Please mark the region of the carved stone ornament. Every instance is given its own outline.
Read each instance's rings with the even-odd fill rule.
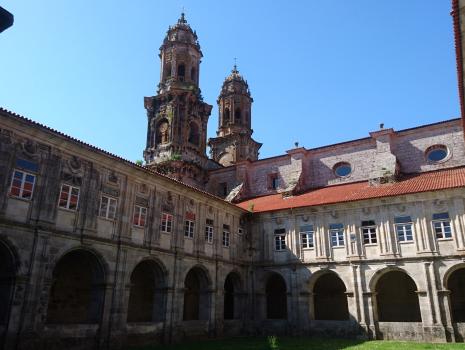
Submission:
[[[440,199],[435,199],[433,202],[434,207],[439,208],[444,208],[445,204],[446,204],[444,200]]]
[[[25,140],[22,144],[22,149],[24,152],[25,153],[30,156],[34,156],[37,152],[37,145],[30,140]]]
[[[403,204],[398,204],[397,206],[396,204],[396,209],[400,212],[405,212],[406,208],[407,207]]]
[[[118,178],[114,172],[111,172],[108,176],[108,180],[110,183],[117,184],[118,182]]]
[[[76,172],[80,170],[82,166],[80,159],[76,156],[72,156],[68,161],[68,165],[71,171]]]

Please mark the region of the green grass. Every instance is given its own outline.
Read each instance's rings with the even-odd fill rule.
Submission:
[[[278,337],[279,350],[341,350],[345,349],[354,350],[400,350],[404,349],[413,350],[422,349],[435,350],[458,349],[465,349],[464,343],[446,344],[440,344],[388,341],[371,341],[340,339],[327,339],[315,338],[293,337]],[[270,348],[266,337],[259,337],[255,338],[242,338],[222,340],[216,340],[197,342],[188,342],[184,344],[165,346],[159,346],[131,348],[133,350],[269,350]]]

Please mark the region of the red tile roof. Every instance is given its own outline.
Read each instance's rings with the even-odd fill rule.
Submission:
[[[312,190],[295,196],[283,198],[282,194],[275,194],[249,199],[237,204],[240,207],[247,210],[252,210],[253,205],[253,212],[263,212],[302,207],[332,204],[377,198],[394,196],[424,192],[462,187],[465,187],[465,167],[454,168],[422,173],[418,174],[404,175],[398,182],[390,184],[385,184],[377,186],[370,186],[367,181],[338,185],[334,185]]]

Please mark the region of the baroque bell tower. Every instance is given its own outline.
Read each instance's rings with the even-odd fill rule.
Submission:
[[[247,81],[240,75],[235,64],[230,75],[224,80],[220,94],[217,101],[219,110],[219,122],[217,134],[218,137],[209,139],[209,145],[211,148],[212,158],[223,166],[229,166],[245,160],[253,161],[258,160],[259,148],[263,145],[252,139],[251,118],[251,109],[253,100],[251,96]]]
[[[174,26],[170,26],[161,47],[159,56],[161,60],[160,81],[156,96],[144,97],[144,104],[147,111],[148,127],[146,147],[144,151],[144,158],[148,167],[188,184],[202,189],[208,179],[207,165],[208,159],[206,155],[207,125],[212,107],[203,101],[199,85],[199,71],[202,54],[196,33],[190,27],[183,12]]]

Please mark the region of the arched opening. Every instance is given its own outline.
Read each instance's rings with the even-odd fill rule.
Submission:
[[[202,269],[198,267],[195,267],[190,270],[186,276],[184,285],[185,289],[184,294],[184,303],[183,320],[208,320],[210,311],[210,297],[208,288],[209,286],[209,279],[206,272]]]
[[[240,296],[241,284],[239,275],[233,272],[228,274],[225,280],[224,289],[224,319],[238,319],[240,315],[241,309],[241,301]]]
[[[409,275],[402,271],[389,271],[380,277],[376,284],[376,293],[378,320],[382,322],[421,322],[421,316],[418,297],[416,292],[417,288],[415,283]]]
[[[223,119],[223,125],[227,125],[230,121],[230,112],[229,108],[225,108],[224,110]]]
[[[128,322],[158,322],[163,321],[165,312],[165,275],[162,268],[158,264],[153,261],[143,261],[136,266],[131,275],[130,281],[131,283],[127,319]]]
[[[164,79],[169,79],[171,76],[171,72],[172,68],[171,63],[167,63],[165,66],[164,75]]]
[[[63,323],[67,324],[74,323],[98,323],[101,317],[101,313],[104,299],[104,286],[105,280],[103,267],[94,254],[84,250],[75,250],[68,253],[61,258],[55,267],[53,273],[53,280],[50,293],[48,306],[47,319],[47,323]]]
[[[193,68],[192,66],[191,71],[190,78],[191,76],[191,81],[195,83],[196,81],[196,70],[194,66]]]
[[[274,272],[268,279],[266,286],[267,317],[269,319],[287,319],[287,293],[286,284],[282,276]]]
[[[16,266],[14,257],[10,250],[7,246],[0,242],[0,325],[6,325],[8,322],[8,320],[12,296],[14,289]],[[0,339],[1,337],[1,331],[0,333]]]
[[[156,145],[161,144],[165,144],[169,142],[169,124],[167,120],[163,119],[158,122],[156,129],[156,136],[155,143]]]
[[[326,273],[319,277],[316,281],[313,289],[315,317],[316,320],[349,320],[349,315],[347,298],[346,293],[346,288],[343,282],[336,273]]]
[[[236,108],[235,110],[234,117],[235,124],[241,125],[240,124],[242,123],[242,119],[241,112],[240,108]]]
[[[452,317],[453,322],[465,322],[465,268],[461,268],[454,271],[450,276],[447,283],[447,286],[450,291],[450,298]]]
[[[188,142],[197,146],[199,145],[199,141],[200,137],[199,133],[199,129],[198,125],[194,122],[191,122],[189,126],[189,135]]]
[[[178,67],[177,72],[177,76],[179,81],[184,81],[185,79],[185,65],[183,64],[179,64]]]

